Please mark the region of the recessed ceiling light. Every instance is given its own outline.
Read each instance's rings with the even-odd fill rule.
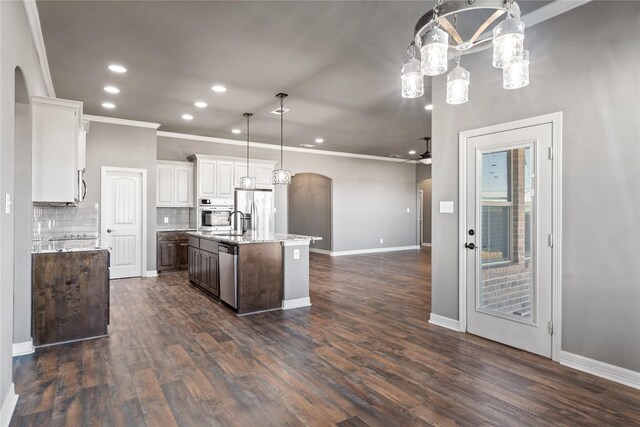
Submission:
[[[231,133],[232,132],[234,134],[240,134],[242,131],[239,129],[232,129]]]
[[[227,91],[226,87],[218,84],[217,84],[213,86],[212,85],[211,90],[217,93],[223,93]]]
[[[188,121],[193,120],[194,117],[190,114],[184,114],[180,117],[183,117],[181,118]]]
[[[433,109],[433,105],[431,104],[426,105],[425,108],[424,106],[425,110],[431,111]]]
[[[205,108],[207,107],[207,103],[200,101],[198,101],[193,104],[198,108]]]
[[[324,142],[324,139],[322,138],[317,138],[316,137],[315,142],[319,144]]]
[[[278,115],[286,113],[290,111],[290,109],[284,108],[282,109],[278,108],[272,111],[270,112]]]
[[[103,108],[110,109],[114,109],[116,107],[115,104],[114,104],[110,102],[104,102],[101,104]]]
[[[116,64],[112,64],[108,66],[108,69],[113,72],[122,74],[127,72],[127,69],[123,66]]]
[[[121,90],[114,86],[105,86],[104,89],[107,92],[112,94],[116,94],[120,92],[120,91]]]
[[[415,155],[416,153],[416,151],[414,150],[410,150],[409,153],[411,155]]]

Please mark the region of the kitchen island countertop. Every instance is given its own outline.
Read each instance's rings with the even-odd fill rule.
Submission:
[[[268,243],[303,242],[309,242],[323,239],[321,237],[300,235],[281,233],[265,233],[249,230],[243,235],[222,235],[205,232],[186,232],[190,236],[231,244],[245,244]]]

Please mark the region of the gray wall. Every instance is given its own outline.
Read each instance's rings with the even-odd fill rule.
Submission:
[[[45,96],[47,94],[25,12],[23,2],[0,2],[0,195],[9,194],[13,197],[16,192],[14,186],[15,173],[14,168],[14,109],[15,101],[14,96],[15,68],[19,66],[24,75],[29,95]],[[0,213],[0,400],[4,400],[12,381],[12,349],[14,298],[14,213],[6,214],[3,209]],[[27,269],[30,265],[30,257],[26,258],[19,254],[15,264]],[[15,239],[30,241],[30,231],[23,235],[26,231],[18,228]]]
[[[640,240],[638,217],[640,210],[640,25],[640,2],[593,2],[527,30],[525,42],[531,53],[531,84],[526,88],[514,91],[502,90],[501,73],[491,67],[491,50],[464,57],[461,64],[471,72],[470,101],[460,107],[445,104],[445,76],[433,79],[433,157],[438,160],[433,162],[433,313],[458,319],[458,215],[437,214],[438,201],[449,200],[458,201],[458,132],[558,111],[563,111],[563,264],[562,349],[574,353],[640,372],[640,267],[637,244]]]
[[[31,190],[32,186],[31,163],[31,122],[30,105],[22,103],[17,103],[15,113],[15,176],[19,178],[15,180],[15,198],[14,202],[15,222],[15,236],[21,236],[15,239],[14,244],[14,322],[13,343],[20,343],[31,341],[31,270],[30,265],[32,245],[31,237],[32,233],[31,221],[32,217],[32,201]]]
[[[87,196],[82,205],[100,203],[101,166],[147,169],[147,174],[147,271],[156,270],[156,223],[157,219],[156,204],[156,129],[110,124],[91,121],[89,133],[87,134],[86,169],[85,181],[87,186]]]
[[[332,209],[331,203],[332,197],[331,193],[332,185],[331,179],[321,175],[312,173],[298,173],[292,178],[292,182],[288,187],[288,233],[321,237],[322,241],[312,242],[315,249],[331,250],[331,241],[332,235],[331,231]]]
[[[419,188],[423,193],[423,216],[422,239],[423,243],[431,244],[432,237],[431,236],[432,208],[432,179],[425,179],[419,183]]]
[[[285,152],[284,157],[285,167],[294,173],[311,172],[327,176],[333,180],[333,251],[341,251],[388,247],[411,246],[416,245],[416,233],[415,209],[416,205],[415,164],[346,157],[311,154],[300,152]],[[164,160],[184,160],[193,153],[241,157],[246,153],[242,146],[170,138],[158,136],[158,158]],[[277,231],[283,232],[287,231],[287,189],[279,185],[275,191],[276,212],[275,225]],[[252,148],[251,153],[254,158],[269,160],[279,160],[279,151],[270,149]],[[379,243],[380,238],[384,238],[384,244]]]
[[[309,297],[309,245],[301,245],[299,246],[283,246],[284,276],[284,300],[291,300],[305,298]],[[299,258],[294,260],[294,251],[299,251]]]

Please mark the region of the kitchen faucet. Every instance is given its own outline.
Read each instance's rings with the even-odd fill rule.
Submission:
[[[241,216],[241,227],[240,227],[242,231],[241,234],[244,235],[247,230],[245,226],[245,216],[243,212],[239,210],[235,210],[229,214],[228,220],[231,222],[231,220],[234,214],[239,213]],[[236,233],[238,232],[237,229],[233,231],[237,232]]]

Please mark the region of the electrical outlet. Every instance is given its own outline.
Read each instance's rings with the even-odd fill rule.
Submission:
[[[300,259],[300,250],[298,249],[294,249],[293,254],[293,258],[296,260]]]
[[[383,244],[384,243],[384,239],[381,238],[380,240],[380,244]]]
[[[163,220],[164,224],[168,224],[169,222],[169,217],[164,217]]]

